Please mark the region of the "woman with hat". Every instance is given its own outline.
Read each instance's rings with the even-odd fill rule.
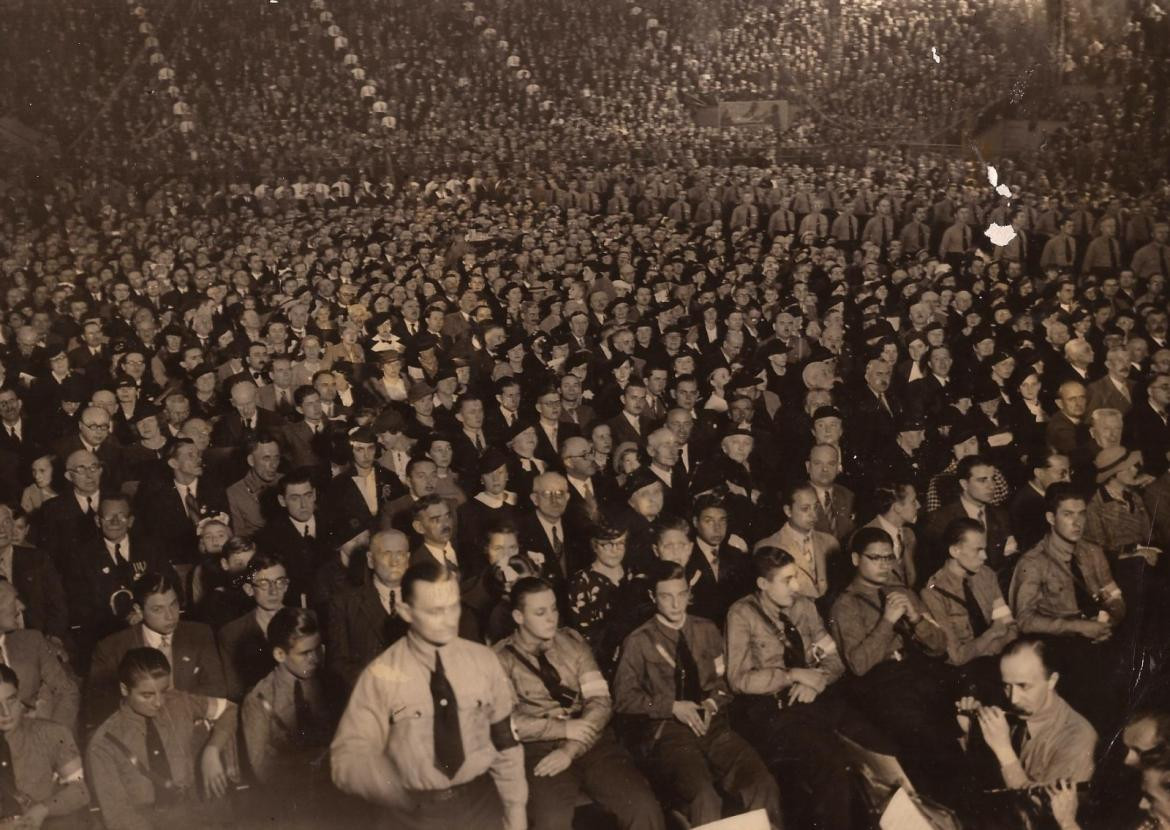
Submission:
[[[387,349],[376,352],[380,371],[376,376],[368,378],[363,385],[365,392],[373,399],[381,404],[400,403],[406,401],[408,396],[407,380],[402,375],[403,362],[402,353],[395,349]]]

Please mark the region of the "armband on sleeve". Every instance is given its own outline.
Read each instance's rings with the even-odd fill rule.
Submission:
[[[518,738],[513,725],[511,717],[509,716],[490,725],[490,735],[492,743],[497,751],[503,751],[516,746],[519,744]]]

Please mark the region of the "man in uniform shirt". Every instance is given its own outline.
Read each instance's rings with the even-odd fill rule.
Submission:
[[[753,554],[757,591],[733,604],[726,619],[728,685],[737,696],[732,708],[732,718],[781,779],[794,772],[812,790],[811,823],[822,830],[846,830],[854,824],[849,748],[840,738],[838,732],[880,753],[892,752],[886,741],[829,688],[845,674],[844,664],[811,599],[799,593],[798,568],[789,552],[767,546]]]
[[[1099,645],[1110,639],[1126,614],[1126,604],[1101,547],[1083,540],[1086,518],[1086,503],[1083,495],[1071,484],[1055,483],[1046,492],[1046,518],[1052,530],[1039,544],[1022,556],[1013,575],[1008,594],[1009,603],[1022,633],[1047,637],[1053,661],[1068,681],[1065,688],[1082,710],[1096,698],[1104,697],[1094,693],[1109,682],[1109,672],[1101,663],[1109,655]]]
[[[46,819],[65,816],[83,809],[89,804],[90,794],[85,782],[81,756],[73,737],[71,726],[33,716],[25,703],[17,672],[10,665],[0,665],[0,769],[7,769],[9,777],[0,793],[0,822],[6,827],[38,829]]]
[[[638,628],[625,639],[614,683],[616,711],[631,717],[630,731],[639,751],[662,776],[664,785],[678,797],[692,826],[720,820],[724,803],[715,782],[731,788],[747,810],[764,808],[774,829],[782,826],[777,785],[756,751],[731,729],[726,707],[732,699],[724,674],[724,650],[721,636],[713,622],[686,614],[691,592],[682,565],[662,560],[655,563],[648,580],[657,611],[655,617]]]
[[[948,525],[943,534],[942,543],[949,557],[945,565],[928,580],[921,596],[924,605],[946,635],[947,663],[959,668],[965,685],[978,691],[991,690],[998,684],[998,666],[987,661],[997,655],[1018,636],[1018,628],[1004,599],[995,574],[986,564],[986,535],[982,524],[970,518],[957,518]]]
[[[448,830],[453,827],[525,829],[527,792],[523,756],[510,725],[514,698],[508,679],[494,653],[485,646],[457,638],[461,596],[457,580],[438,561],[425,561],[410,568],[402,579],[402,613],[411,631],[379,656],[360,676],[331,745],[332,777],[340,790],[379,804],[386,809],[386,826],[407,830]]]
[[[959,757],[949,674],[936,658],[946,653],[946,636],[912,591],[898,586],[893,575],[896,558],[890,536],[880,528],[864,527],[856,531],[849,544],[856,575],[832,605],[830,626],[845,663],[854,676],[850,682],[854,704],[882,727],[900,745],[899,757],[914,781],[922,789],[947,801],[947,789],[955,786]]]
[[[332,736],[333,723],[318,674],[321,658],[321,637],[315,614],[310,610],[288,607],[278,612],[269,625],[267,634],[276,667],[249,692],[242,705],[241,728],[250,767],[255,777],[265,785],[262,794],[267,797],[265,817],[274,822],[293,814],[308,826],[323,826],[337,821],[335,791],[329,786],[327,766],[322,763]]]
[[[238,776],[235,766],[235,734],[238,722],[236,705],[225,699],[186,693],[171,688],[172,665],[163,653],[148,646],[128,650],[119,661],[118,671],[122,705],[95,732],[88,745],[87,760],[104,826],[110,830],[137,830],[145,827],[209,825],[212,809],[205,799],[194,808],[185,803],[194,799],[197,763],[206,799],[221,798],[227,790],[230,777]],[[212,722],[212,729],[198,759],[194,756],[198,735],[204,721]]]
[[[584,639],[572,629],[558,627],[557,600],[551,583],[536,577],[523,577],[513,586],[509,600],[518,631],[496,644],[494,648],[519,700],[512,719],[524,752],[529,781],[528,817],[533,830],[570,830],[577,800],[583,792],[613,815],[622,828],[656,830],[664,826],[663,814],[649,786],[607,725],[613,712],[609,689]]]

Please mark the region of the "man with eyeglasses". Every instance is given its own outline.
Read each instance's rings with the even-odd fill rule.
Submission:
[[[1170,469],[1170,384],[1170,374],[1156,373],[1150,379],[1144,395],[1134,401],[1133,407],[1124,418],[1123,445],[1141,451],[1144,462],[1150,474],[1158,476]]]
[[[249,690],[276,666],[266,639],[268,625],[279,610],[284,607],[290,581],[284,564],[275,556],[256,554],[249,562],[243,578],[243,591],[256,602],[254,609],[223,626],[217,633],[220,658],[223,665],[229,699],[239,703]]]
[[[561,422],[562,407],[560,394],[556,387],[549,385],[539,392],[536,401],[536,411],[538,416],[536,433],[537,443],[533,455],[551,465],[556,465],[562,443],[569,438],[580,434],[580,429],[573,424]]]
[[[133,610],[132,586],[136,577],[148,570],[173,575],[163,551],[155,541],[141,532],[134,532],[135,518],[129,497],[119,493],[106,493],[101,496],[96,518],[99,535],[77,550],[73,565],[64,574],[71,623],[74,629],[83,663],[79,668],[83,671],[93,646],[102,638],[138,620]]]
[[[829,627],[852,676],[847,682],[853,704],[884,730],[899,746],[898,757],[918,788],[947,804],[960,778],[961,759],[952,695],[953,677],[940,658],[946,653],[946,635],[914,592],[897,583],[894,567],[897,560],[891,537],[883,529],[865,526],[854,533],[848,546],[856,572],[853,579],[832,604]]]
[[[565,600],[565,585],[569,575],[588,564],[589,553],[581,547],[579,540],[566,534],[567,524],[564,517],[569,504],[570,486],[565,476],[555,472],[545,472],[534,479],[531,500],[532,506],[520,514],[518,531],[520,547],[541,569],[541,575],[552,583],[561,601]]]
[[[54,447],[54,454],[59,458],[67,458],[72,453],[78,450],[85,450],[95,455],[102,465],[102,485],[107,489],[120,489],[123,481],[123,473],[124,465],[123,450],[112,435],[112,417],[110,411],[103,407],[91,404],[83,409],[77,422],[78,428],[76,432],[60,440]]]
[[[89,542],[97,539],[98,533],[95,521],[99,504],[99,491],[103,482],[104,469],[97,456],[88,450],[78,449],[66,455],[64,476],[70,486],[60,495],[46,502],[41,509],[41,526],[40,545],[52,558],[58,569],[64,572],[72,566],[75,552],[81,549]]]

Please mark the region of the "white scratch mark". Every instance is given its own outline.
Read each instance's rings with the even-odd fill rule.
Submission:
[[[998,178],[998,173],[995,167],[989,164],[987,170],[988,181],[998,194],[1006,198],[1011,198],[1013,194],[1007,185],[999,183]]]
[[[1012,225],[1002,225],[992,222],[984,232],[994,245],[1001,247],[1005,246],[1018,236]]]
[[[931,51],[932,58],[936,64],[941,64],[941,59],[937,50],[937,48],[932,46]]]

